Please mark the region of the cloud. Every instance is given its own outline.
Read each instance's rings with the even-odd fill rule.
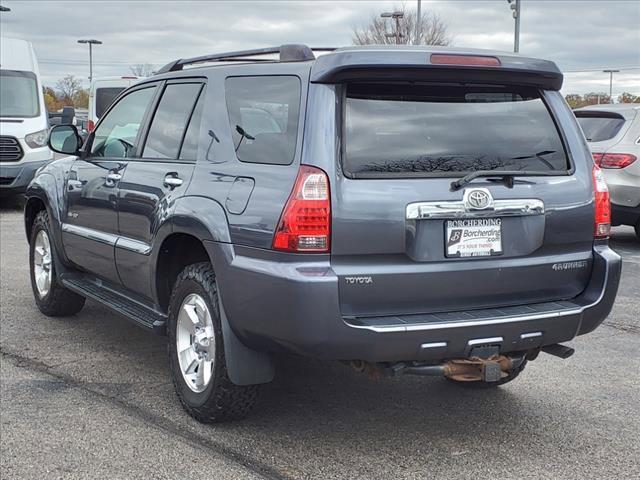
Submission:
[[[0,33],[4,36],[23,38],[32,41],[39,57],[44,82],[50,85],[67,73],[86,79],[88,72],[88,48],[75,42],[80,38],[98,38],[105,43],[94,49],[94,76],[129,75],[129,64],[148,63],[160,66],[174,59],[217,52],[298,42],[316,46],[350,45],[352,28],[367,22],[371,15],[401,5],[400,1],[202,1],[29,1],[1,0],[13,11],[0,14]],[[555,60],[562,70],[567,70],[564,92],[608,91],[608,75],[598,71],[606,67],[640,66],[640,3],[636,0],[558,0],[554,1],[522,0],[521,54]],[[437,13],[448,25],[456,46],[510,51],[513,47],[513,21],[508,3],[503,0],[471,0],[425,1],[422,10]],[[640,94],[640,68],[633,70],[624,70],[615,76],[614,94],[627,90]],[[406,0],[405,5],[412,9],[416,1]],[[580,73],[573,70],[598,70]]]

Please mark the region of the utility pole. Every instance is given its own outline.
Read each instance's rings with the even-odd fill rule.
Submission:
[[[612,85],[613,73],[617,73],[621,70],[611,69],[607,69],[602,71],[604,72],[602,73],[609,73],[610,77],[610,85],[609,92],[610,102],[613,103],[612,92]]]
[[[82,39],[77,41],[77,43],[82,44],[88,44],[89,46],[89,65],[90,69],[89,78],[89,83],[91,83],[93,77],[92,70],[92,46],[95,45],[101,45],[102,43],[101,41],[94,39]]]
[[[420,45],[422,26],[422,21],[421,4],[421,0],[417,0],[417,7],[416,28],[416,32],[415,45]]]
[[[510,5],[512,11],[512,15],[515,21],[514,42],[514,52],[517,53],[519,52],[519,44],[520,28],[521,6],[521,0],[506,0]]]
[[[396,44],[400,44],[400,41],[403,36],[400,30],[400,21],[404,16],[404,12],[400,11],[393,12],[386,12],[381,14],[381,18],[391,18],[395,19],[396,27],[395,33],[389,34],[384,34],[388,37],[395,37],[396,41]]]

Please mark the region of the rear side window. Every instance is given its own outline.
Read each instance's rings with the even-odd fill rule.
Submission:
[[[167,85],[158,106],[151,124],[142,156],[148,158],[171,159],[177,159],[189,118],[193,111],[198,96],[202,87],[201,83],[187,83],[183,84],[171,84]]]
[[[535,88],[515,87],[480,87],[395,84],[387,85],[348,85],[345,102],[343,168],[347,176],[365,178],[392,176],[444,176],[483,170],[542,172],[567,172],[569,164],[558,129],[539,92]]]
[[[583,112],[574,112],[588,142],[598,142],[608,140],[614,138],[618,133],[626,121],[622,116],[612,113],[596,112]]]
[[[97,119],[101,118],[104,113],[117,97],[125,88],[123,87],[104,87],[100,88],[97,88],[95,93],[96,101],[96,106],[95,113]]]
[[[299,78],[295,76],[261,76],[257,77],[231,77],[226,79],[226,97],[229,120],[237,158],[244,162],[271,164],[290,164],[294,159],[299,119],[301,87]]]

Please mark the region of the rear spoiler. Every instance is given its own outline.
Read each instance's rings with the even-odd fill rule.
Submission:
[[[536,87],[547,90],[560,90],[564,77],[555,64],[549,61],[512,55],[498,54],[482,51],[452,51],[428,50],[423,47],[379,48],[349,48],[336,50],[332,53],[321,56],[315,61],[311,71],[311,83],[337,83],[359,81],[409,81],[452,82],[519,85]],[[470,62],[466,65],[463,61],[449,64],[441,61],[434,61],[433,57],[452,59],[489,59],[496,62]]]

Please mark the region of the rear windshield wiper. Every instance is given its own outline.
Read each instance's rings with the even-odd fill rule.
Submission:
[[[451,191],[455,191],[465,186],[476,178],[483,177],[492,177],[502,179],[508,188],[513,188],[515,181],[515,177],[520,176],[553,176],[566,174],[566,172],[552,171],[513,171],[479,170],[470,173],[451,183]]]
[[[451,191],[456,191],[470,183],[473,179],[481,177],[498,177],[502,179],[508,188],[513,188],[515,175],[522,175],[524,172],[513,172],[489,170],[479,170],[470,173],[451,183]]]

